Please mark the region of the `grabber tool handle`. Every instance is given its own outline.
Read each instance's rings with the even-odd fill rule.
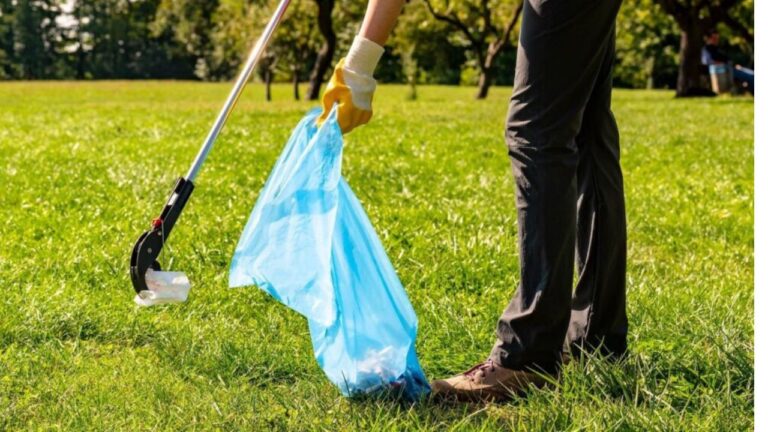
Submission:
[[[252,49],[247,60],[236,81],[224,105],[218,115],[201,148],[187,174],[185,178],[189,181],[194,181],[198,174],[201,167],[238,100],[244,89],[252,73],[268,44],[281,19],[287,10],[290,0],[281,0],[281,1],[262,34]]]

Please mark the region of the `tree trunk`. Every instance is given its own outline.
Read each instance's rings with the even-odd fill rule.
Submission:
[[[15,67],[18,63],[18,59],[16,57],[16,50],[14,45],[15,37],[14,26],[9,24],[8,29],[8,36],[5,42],[5,51],[7,56],[7,63],[5,67],[6,71],[6,75],[9,77],[16,78],[18,77],[18,72]]]
[[[272,100],[271,89],[272,74],[270,70],[268,68],[265,72],[265,77],[264,77],[266,93],[266,99],[269,103]]]
[[[496,49],[489,47],[484,59],[480,58],[480,73],[478,85],[478,91],[476,95],[476,99],[484,99],[488,96],[489,90],[492,84],[493,76],[493,64],[497,55],[500,51],[500,49]],[[480,57],[480,52],[477,56]]]
[[[82,5],[77,4],[75,11],[75,18],[77,22],[77,42],[78,46],[76,54],[76,77],[79,81],[85,78],[85,64],[84,35],[82,13]]]
[[[85,53],[82,40],[78,43],[77,58],[76,77],[79,81],[85,78],[85,65],[86,61],[85,57]]]
[[[646,89],[652,89],[655,87],[654,78],[655,63],[656,61],[655,57],[651,56],[647,59],[645,64],[646,80]]]
[[[318,7],[318,26],[324,39],[324,43],[318,54],[312,71],[310,76],[309,87],[306,96],[306,100],[318,100],[321,87],[324,82],[325,75],[331,64],[334,55],[336,44],[336,36],[332,24],[332,13],[334,5],[334,0],[316,0]]]
[[[298,67],[293,70],[293,90],[294,98],[297,102],[300,98],[300,91],[299,87],[300,81],[300,73]]]
[[[413,78],[409,78],[407,82],[409,87],[409,90],[407,95],[407,99],[410,100],[417,100],[418,98],[418,94],[416,80]]]
[[[478,85],[478,90],[476,95],[476,99],[485,99],[488,95],[491,83],[490,71],[483,68],[480,72],[480,75]]]
[[[679,57],[680,61],[676,90],[676,97],[684,97],[705,95],[712,93],[707,89],[702,87],[701,82],[701,53],[703,45],[703,25],[699,19],[691,17],[687,21],[685,26],[681,25],[681,33]]]

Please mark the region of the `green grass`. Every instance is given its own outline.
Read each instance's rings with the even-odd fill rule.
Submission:
[[[177,226],[164,262],[187,272],[194,284],[187,304],[139,310],[133,303],[127,265],[133,241],[160,209],[175,178],[185,173],[228,89],[228,84],[135,83],[0,83],[0,215],[0,430],[39,429],[83,430],[435,430],[745,430],[753,428],[753,101],[747,98],[675,100],[670,92],[616,91],[614,105],[622,136],[629,228],[628,290],[631,356],[623,363],[611,364],[597,358],[568,365],[557,388],[533,392],[527,399],[494,405],[443,405],[431,402],[410,406],[379,400],[346,400],[324,377],[313,358],[305,321],[257,289],[227,289],[228,263],[257,194],[291,130],[311,104],[291,101],[289,87],[277,87],[274,103],[262,103],[262,88],[249,88],[198,179],[196,192]],[[418,353],[429,378],[453,374],[486,357],[493,341],[495,321],[514,291],[518,276],[514,190],[502,133],[509,89],[494,88],[488,101],[474,101],[471,88],[423,87],[418,101],[406,101],[406,88],[383,86],[376,96],[374,122],[348,136],[344,172],[365,206],[405,286],[420,319]]]

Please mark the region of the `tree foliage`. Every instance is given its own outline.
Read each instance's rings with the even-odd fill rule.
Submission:
[[[701,51],[704,44],[703,39],[706,32],[716,28],[720,24],[724,24],[742,33],[742,37],[749,41],[753,40],[752,34],[744,20],[751,22],[749,8],[751,3],[744,0],[655,0],[667,14],[673,18],[680,30],[679,61],[679,68],[676,89],[677,97],[694,96],[702,94],[701,81]],[[732,13],[737,6],[741,6],[741,16]]]
[[[176,46],[191,65],[192,70],[197,77],[203,79],[214,79],[221,78],[211,71],[212,67],[214,46],[211,41],[211,35],[214,30],[214,14],[219,8],[219,0],[214,0],[201,2],[193,0],[161,0],[158,8],[157,15],[152,25],[155,37],[170,36]]]
[[[0,0],[0,79],[110,79],[159,78],[225,80],[234,77],[279,0]],[[412,0],[407,3],[376,74],[380,82],[407,82],[414,86],[421,83],[477,84],[479,97],[486,95],[491,84],[512,85],[521,8],[520,0]],[[754,26],[754,0],[625,0],[617,21],[617,57],[614,82],[625,87],[677,87],[680,95],[695,87],[702,71],[699,62],[703,32],[714,27],[723,35],[724,49],[736,63],[753,64]],[[314,98],[327,78],[329,69],[347,50],[359,28],[366,6],[366,0],[294,0],[259,69],[261,79],[294,82],[297,95],[299,82],[311,81],[306,96]]]
[[[477,98],[482,99],[486,97],[495,71],[495,61],[497,57],[508,44],[519,21],[523,5],[523,0],[512,2],[505,0],[423,0],[429,12],[434,18],[451,26],[465,42],[469,50],[473,53],[475,65],[478,71],[478,89]]]
[[[672,19],[652,0],[625,0],[617,21],[616,59],[614,84],[625,87],[638,88],[673,87],[676,73],[676,51],[679,34]]]
[[[404,67],[411,69],[415,83],[454,84],[460,84],[462,66],[467,62],[466,43],[462,38],[456,35],[455,29],[446,23],[432,18],[425,4],[420,1],[415,1],[406,5],[405,10],[396,27],[392,39],[395,54],[402,58],[409,57],[410,64]]]
[[[55,57],[55,34],[57,29],[55,19],[59,12],[57,2],[50,0],[19,0],[15,2],[6,2],[5,9],[10,11],[7,22],[11,25],[9,39],[10,57],[15,61],[10,70],[17,76],[24,79],[41,79],[50,77]]]
[[[319,31],[323,38],[323,43],[318,52],[311,72],[309,86],[306,96],[307,100],[314,100],[318,99],[321,86],[325,79],[326,72],[330,69],[335,52],[337,43],[337,37],[333,25],[333,12],[336,0],[315,0],[317,7],[317,21]]]

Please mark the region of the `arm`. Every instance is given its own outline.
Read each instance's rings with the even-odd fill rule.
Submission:
[[[395,24],[404,4],[404,0],[370,0],[368,4],[364,20],[359,35],[382,46],[384,45]]]
[[[404,4],[405,0],[369,0],[363,23],[359,33],[355,39],[346,58],[346,67],[363,75],[372,77],[375,68],[384,51],[383,46],[395,25]]]
[[[383,45],[389,36],[403,7],[405,0],[369,0],[364,20],[360,32],[355,38],[348,53],[335,68],[332,78],[323,95],[323,112],[318,120],[321,124],[328,116],[335,103],[338,107],[337,118],[339,125],[344,133],[368,122],[372,115],[372,99],[377,84],[372,75],[384,51]]]

